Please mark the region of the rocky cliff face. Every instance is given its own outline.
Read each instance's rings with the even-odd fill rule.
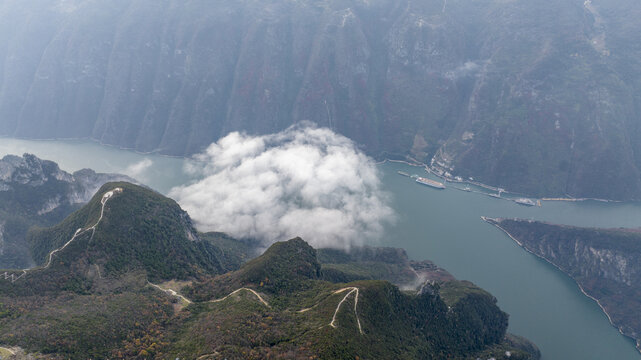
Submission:
[[[24,208],[33,209],[40,209],[36,212],[40,215],[48,213],[63,205],[70,205],[86,203],[104,183],[111,181],[136,181],[124,175],[97,173],[90,169],[83,169],[71,174],[61,170],[55,162],[41,159],[31,154],[25,154],[21,157],[12,155],[8,155],[0,159],[0,182],[2,197],[9,199],[14,202],[20,202],[22,206],[15,208],[4,202],[0,207],[18,213],[24,212]],[[33,193],[27,198],[17,198],[15,192],[29,192],[30,189]],[[38,197],[35,192],[42,192],[42,190],[52,190],[51,193],[46,193]]]
[[[125,175],[96,173],[92,170],[84,169],[71,174],[60,169],[57,164],[51,161],[42,160],[31,154],[25,154],[21,157],[8,155],[0,160],[0,268],[21,268],[34,265],[25,238],[28,228],[33,225],[46,226],[55,224],[75,210],[82,204],[88,202],[98,189],[106,182],[120,180],[135,181]]]
[[[452,173],[530,194],[565,195],[620,199],[641,198],[640,149],[641,46],[635,37],[641,30],[641,8],[633,0],[615,0],[603,4],[570,0],[523,2],[484,0],[472,2],[460,0],[236,1],[119,0],[104,2],[81,0],[0,0],[0,134],[39,138],[89,137],[116,146],[176,155],[191,155],[232,130],[259,134],[275,132],[301,120],[310,120],[349,136],[376,156],[411,156],[425,162],[433,161]]]
[[[561,243],[552,236],[540,238],[536,242],[528,242],[528,249],[566,270],[571,271],[573,277],[585,279],[593,279],[598,278],[624,286],[637,286],[641,281],[641,262],[638,253],[632,253],[622,250],[590,244],[579,238]]]
[[[641,231],[637,230],[615,229],[593,229],[556,225],[524,220],[506,220],[488,219],[489,222],[499,226],[529,251],[547,260],[575,279],[585,293],[596,300],[609,317],[611,322],[624,334],[636,339],[640,351],[641,349]]]

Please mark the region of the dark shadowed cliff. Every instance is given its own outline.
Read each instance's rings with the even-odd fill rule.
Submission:
[[[608,316],[611,323],[619,329],[621,333],[633,338],[637,343],[637,349],[641,349],[641,231],[637,229],[614,229],[582,228],[515,219],[485,219],[490,223],[500,228],[518,242],[522,247],[553,264],[576,281],[584,293],[594,299]]]
[[[523,2],[500,0],[360,0],[180,1],[0,0],[0,135],[39,138],[91,138],[111,145],[176,155],[191,155],[231,131],[240,130],[255,134],[275,132],[305,118],[351,137],[373,156],[413,157],[421,161],[439,163],[454,175],[469,176],[486,183],[536,195],[564,195],[618,199],[641,199],[640,110],[641,79],[640,6],[632,0],[596,2],[573,0]]]

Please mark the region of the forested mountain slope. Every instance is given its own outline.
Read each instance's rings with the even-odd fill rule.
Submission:
[[[18,354],[29,353],[39,359],[133,358],[142,359],[255,359],[272,358],[308,359],[381,358],[408,359],[474,359],[478,357],[502,359],[537,359],[539,354],[535,346],[525,340],[506,334],[508,315],[501,311],[492,295],[468,282],[456,280],[430,263],[411,263],[402,249],[363,248],[351,254],[327,249],[319,263],[316,250],[299,238],[273,244],[260,256],[241,264],[236,260],[247,254],[247,243],[214,233],[200,234],[194,230],[189,217],[174,201],[147,189],[126,183],[108,183],[103,186],[89,203],[56,226],[32,233],[33,250],[40,266],[27,270],[8,270],[0,279],[0,344]],[[410,272],[416,281],[420,274],[434,273],[433,280],[405,292],[379,276],[406,282]]]
[[[31,154],[25,154],[21,157],[12,155],[8,155],[0,159],[0,268],[26,268],[35,264],[26,239],[28,229],[33,226],[51,226],[61,221],[72,212],[88,202],[98,189],[106,182],[119,180],[136,181],[124,175],[97,173],[89,169],[80,170],[70,174],[60,169],[56,163],[48,160],[42,160]]]
[[[639,40],[641,6],[634,0],[593,1],[569,0],[514,1],[504,0],[361,0],[177,1],[0,0],[0,135],[39,138],[88,138],[123,147],[175,155],[190,155],[235,129],[257,134],[276,132],[306,118],[353,138],[374,156],[411,156],[421,161],[439,163],[451,173],[520,192],[538,195],[565,195],[617,199],[641,199],[641,133],[641,44]]]

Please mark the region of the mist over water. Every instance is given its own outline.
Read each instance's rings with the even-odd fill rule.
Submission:
[[[325,128],[317,128],[305,123],[273,135],[251,136],[235,132],[208,147],[204,153],[197,155],[187,168],[189,172],[202,179],[192,184],[171,189],[170,194],[192,217],[202,231],[222,231],[241,238],[250,237],[260,239],[267,245],[277,241],[300,236],[316,247],[346,248],[378,240],[383,232],[383,224],[393,221],[393,211],[387,204],[387,196],[381,191],[378,171],[373,160],[358,150],[352,141]]]

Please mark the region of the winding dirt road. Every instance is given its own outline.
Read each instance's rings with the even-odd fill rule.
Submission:
[[[331,321],[328,325],[333,328],[337,328],[336,319],[342,305],[348,299],[350,295],[354,294],[354,313],[356,317],[358,328],[360,333],[364,335],[358,314],[357,309],[359,297],[359,289],[356,287],[346,287],[333,292],[332,295],[340,294],[347,291],[347,293],[338,304],[335,310]],[[262,304],[269,308],[272,308],[267,301],[258,293],[252,289],[243,287],[233,291],[227,295],[221,298],[207,301],[207,302],[212,303],[221,302],[238,293],[241,291],[247,291],[254,295]],[[189,304],[194,302],[190,300],[172,289],[164,288],[158,285],[148,282],[148,284],[166,293],[171,296],[179,298]],[[322,301],[309,308],[298,310],[297,313],[304,313],[318,306],[323,300]]]
[[[207,301],[210,302],[219,302],[223,301],[229,297],[243,290],[248,291],[255,295],[261,303],[265,305],[266,307],[271,308],[271,306],[255,291],[251,289],[242,287],[236,290],[224,297],[219,299]]]
[[[52,264],[53,257],[56,253],[61,251],[74,241],[77,237],[90,231],[92,232],[90,240],[93,239],[96,227],[97,227],[103,218],[106,204],[114,195],[123,191],[123,188],[116,188],[105,193],[101,199],[101,209],[100,216],[96,223],[92,226],[84,229],[81,228],[77,229],[72,238],[61,247],[51,251],[48,255],[47,263],[42,267],[21,270],[22,272],[19,276],[15,276],[15,274],[10,274],[6,272],[0,276],[4,276],[5,281],[11,279],[12,283],[27,275],[28,272],[42,269],[46,269]]]
[[[11,356],[15,355],[16,353],[11,349],[4,347],[0,347],[0,354],[1,356],[5,356],[7,354],[3,354],[3,352],[9,354]]]
[[[176,297],[189,304],[193,303],[192,301],[175,291],[171,289],[161,287],[161,286],[148,282],[148,284],[172,296]]]
[[[251,289],[243,287],[235,290],[224,297],[219,299],[212,300],[206,301],[213,303],[221,302],[234,295],[241,291],[247,291],[251,293],[264,305],[269,308],[271,307],[267,301],[265,301],[263,297],[255,291]],[[190,304],[194,302],[185,297],[172,289],[164,288],[159,285],[154,284],[148,281],[148,284],[170,295],[178,298]]]
[[[329,325],[334,328],[336,328],[336,318],[341,306],[347,299],[351,294],[355,294],[354,311],[356,318],[360,334],[364,334],[363,333],[359,317],[357,311],[358,300],[359,294],[359,289],[355,287],[348,287],[337,290],[332,294],[338,294],[349,290],[349,291],[338,304],[333,315],[332,320]]]

